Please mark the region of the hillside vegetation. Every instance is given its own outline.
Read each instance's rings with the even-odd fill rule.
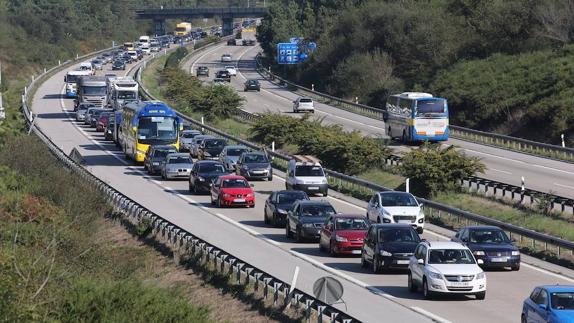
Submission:
[[[268,58],[274,58],[277,43],[287,41],[290,37],[301,36],[317,42],[318,48],[307,63],[286,69],[287,76],[300,83],[346,98],[358,97],[361,102],[381,107],[388,94],[408,90],[424,90],[449,99],[454,124],[557,143],[562,132],[574,145],[574,108],[568,102],[570,75],[574,73],[572,65],[567,63],[571,58],[569,44],[574,38],[574,0],[440,0],[418,1],[370,0],[294,1],[280,0],[270,7],[270,13],[258,30],[258,37]]]

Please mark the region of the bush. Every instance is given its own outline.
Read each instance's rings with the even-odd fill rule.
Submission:
[[[186,47],[181,46],[176,49],[173,53],[169,54],[166,60],[164,67],[164,69],[169,68],[177,69],[182,59],[188,55],[189,53]]]
[[[478,172],[483,172],[486,168],[479,159],[475,157],[467,157],[453,146],[444,149],[438,144],[433,144],[425,143],[419,148],[411,151],[405,154],[399,167],[400,173],[406,178],[410,178],[411,182],[412,191],[415,195],[428,197],[439,192],[459,190],[461,180]]]
[[[293,118],[276,114],[261,115],[252,128],[252,138],[267,145],[274,141],[277,147],[281,148],[289,144],[298,145],[297,153],[313,155],[320,159],[327,168],[350,175],[357,174],[377,166],[383,165],[386,157],[390,154],[390,150],[374,139],[364,137],[358,132],[345,132],[340,126],[332,125],[326,126],[321,124],[321,120],[309,120],[308,116],[301,119]]]

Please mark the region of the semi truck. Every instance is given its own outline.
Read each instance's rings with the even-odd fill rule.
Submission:
[[[191,23],[186,22],[182,22],[177,24],[175,30],[175,35],[178,36],[187,36],[191,33],[192,27]]]
[[[64,81],[66,84],[66,97],[71,98],[72,98],[76,97],[77,87],[77,83],[80,77],[84,76],[88,76],[92,75],[92,70],[72,70],[74,71],[69,71],[66,75],[64,79]]]
[[[77,96],[75,100],[75,104],[76,108],[80,103],[90,103],[94,105],[99,108],[104,108],[109,100],[107,99],[108,93],[107,81],[106,77],[100,76],[81,76],[77,84]]]
[[[116,110],[120,110],[124,104],[138,100],[138,93],[139,87],[138,83],[134,81],[132,77],[127,76],[123,77],[112,78],[108,80],[108,94],[109,92],[108,101],[108,105],[111,109]]]

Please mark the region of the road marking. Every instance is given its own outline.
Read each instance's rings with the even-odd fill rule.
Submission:
[[[574,189],[574,186],[570,186],[557,183],[552,183],[555,185],[561,187],[570,189]]]
[[[574,172],[571,172],[558,169],[551,167],[545,166],[529,163],[519,160],[509,158],[496,155],[490,153],[486,153],[478,151],[472,149],[464,148],[461,147],[461,149],[478,154],[485,155],[504,160],[522,164],[526,164],[529,166],[541,168],[553,171],[567,174],[572,175],[574,175]]]
[[[511,175],[512,175],[512,173],[507,171],[497,169],[493,168],[488,168],[488,170],[490,170],[506,174]]]
[[[414,311],[429,317],[434,320],[438,322],[445,323],[450,323],[452,322],[448,320],[434,314],[433,313],[423,309],[419,307],[411,306],[410,308]]]
[[[217,45],[219,46],[216,46],[212,49],[204,53],[196,59],[193,62],[190,69],[190,74],[193,75],[193,72],[195,68],[196,63],[197,63],[205,56],[223,47],[222,45]]]

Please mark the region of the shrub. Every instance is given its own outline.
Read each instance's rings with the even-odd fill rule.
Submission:
[[[164,68],[173,68],[175,69],[179,67],[179,64],[183,58],[187,56],[189,53],[187,49],[188,48],[181,46],[183,47],[178,47],[173,53],[169,54],[167,58],[165,63]]]

